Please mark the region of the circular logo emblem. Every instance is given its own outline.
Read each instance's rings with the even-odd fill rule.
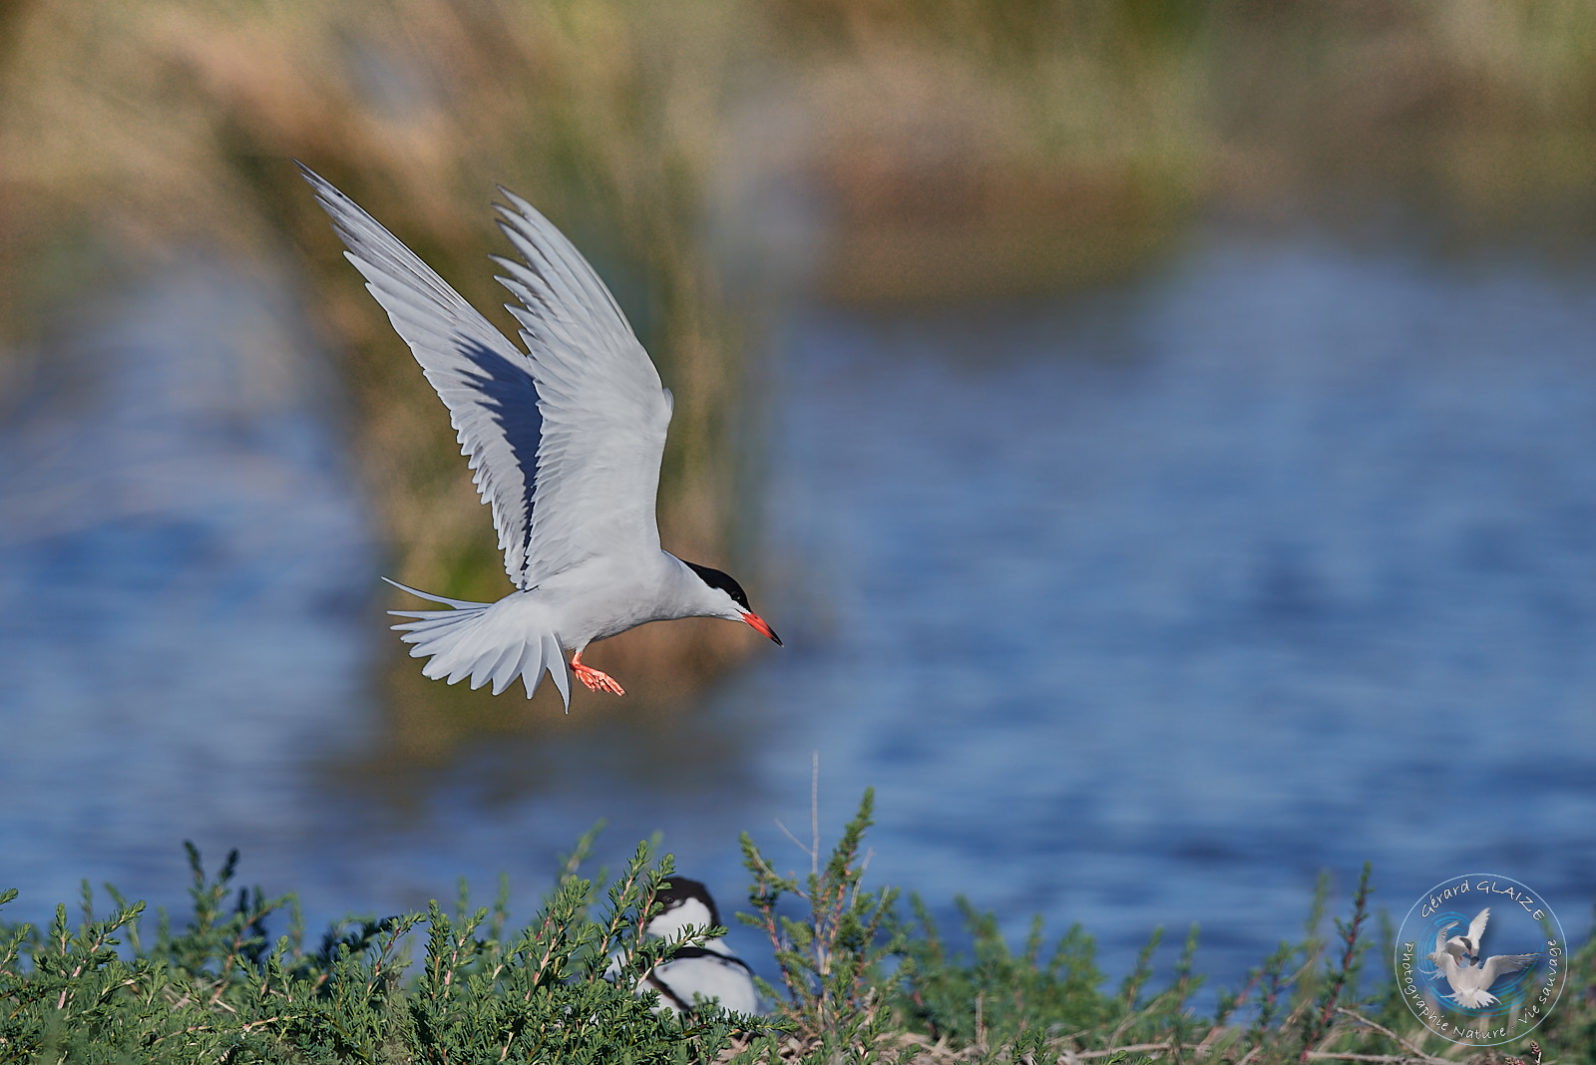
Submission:
[[[1489,874],[1468,874],[1441,881],[1414,904],[1401,924],[1396,941],[1394,967],[1401,995],[1414,1015],[1433,1032],[1457,1043],[1481,1048],[1518,1040],[1537,1027],[1559,1000],[1566,979],[1567,945],[1557,916],[1541,896],[1513,878]]]

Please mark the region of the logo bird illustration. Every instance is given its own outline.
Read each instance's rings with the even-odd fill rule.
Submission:
[[[1483,1008],[1495,1005],[1499,998],[1488,990],[1501,978],[1533,965],[1539,959],[1539,954],[1496,955],[1479,962],[1481,942],[1490,913],[1488,906],[1473,918],[1466,935],[1448,936],[1452,929],[1461,925],[1460,921],[1451,921],[1437,932],[1434,951],[1427,956],[1446,979],[1454,994],[1446,997],[1460,1006],[1468,1008]]]

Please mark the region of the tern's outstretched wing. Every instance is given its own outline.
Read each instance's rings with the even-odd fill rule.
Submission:
[[[1479,988],[1488,989],[1501,977],[1516,972],[1533,964],[1538,960],[1539,953],[1516,955],[1499,955],[1488,958],[1482,965],[1483,971],[1479,979]]]
[[[671,408],[670,396],[619,308],[591,267],[557,229],[525,201],[501,189],[513,207],[500,207],[501,226],[525,262],[494,258],[510,275],[499,279],[521,302],[511,306],[531,357],[521,352],[393,235],[325,180],[301,165],[362,275],[447,407],[484,502],[490,503],[508,574],[522,590],[595,555],[659,550],[655,508],[659,469]]]
[[[483,500],[491,505],[496,532],[509,575],[518,587],[527,588],[528,550],[541,424],[530,360],[393,235],[330,183],[301,164],[302,170],[347,248],[346,256],[367,280],[367,288],[387,313],[447,408]]]
[[[659,546],[655,509],[660,463],[671,413],[671,396],[608,289],[572,244],[529,203],[500,187],[511,207],[499,207],[501,226],[523,261],[494,258],[507,273],[497,278],[520,302],[508,307],[521,325],[521,337],[529,353],[543,426],[537,461],[534,522],[526,558],[531,584],[597,555],[657,553]]]
[[[1490,907],[1485,907],[1470,922],[1467,938],[1472,945],[1472,951],[1477,957],[1481,950],[1481,940],[1490,917]]]

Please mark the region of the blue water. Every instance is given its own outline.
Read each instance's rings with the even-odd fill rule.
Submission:
[[[0,881],[23,892],[6,916],[36,918],[77,895],[81,877],[166,901],[183,897],[182,839],[211,843],[217,865],[230,845],[304,853],[324,801],[315,784],[317,764],[372,742],[367,672],[378,638],[363,623],[372,612],[372,538],[327,395],[335,381],[325,355],[291,325],[301,314],[280,285],[224,262],[188,261],[153,268],[150,280],[94,307],[23,363],[37,368],[26,392],[9,391],[0,418],[0,638],[7,665],[0,700],[4,755],[0,777]]]
[[[870,880],[918,891],[942,914],[957,892],[998,913],[1016,938],[1036,912],[1055,936],[1078,920],[1099,937],[1104,968],[1123,973],[1154,926],[1203,926],[1198,968],[1228,987],[1301,925],[1322,870],[1343,909],[1364,860],[1374,862],[1375,901],[1398,917],[1435,881],[1476,869],[1516,877],[1553,901],[1571,935],[1585,931],[1596,879],[1596,345],[1596,269],[1505,251],[1447,260],[1398,238],[1351,246],[1309,228],[1259,234],[1216,224],[1134,280],[1034,304],[884,314],[809,308],[777,336],[761,511],[763,572],[739,573],[788,646],[763,647],[688,713],[564,720],[517,736],[488,735],[427,766],[395,758],[375,676],[395,652],[377,611],[378,562],[313,345],[300,336],[243,330],[285,355],[281,401],[257,404],[237,321],[262,316],[263,282],[205,271],[148,287],[64,347],[85,369],[5,414],[0,494],[0,619],[10,673],[0,697],[8,797],[0,806],[0,881],[24,889],[13,914],[40,916],[87,876],[172,905],[182,901],[182,838],[214,855],[240,846],[244,879],[301,894],[313,922],[351,911],[387,913],[454,896],[459,875],[484,897],[507,871],[517,913],[528,914],[575,835],[605,817],[600,856],[612,866],[653,831],[733,909],[745,888],[735,840],[746,828],[781,866],[806,869],[808,840],[812,756],[819,755],[821,825],[829,842],[867,785],[877,789]],[[757,966],[769,968],[758,939],[740,929],[733,941]],[[128,482],[138,507],[102,503]]]

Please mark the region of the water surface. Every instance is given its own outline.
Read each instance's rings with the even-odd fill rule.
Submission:
[[[921,892],[941,914],[961,891],[1019,936],[1033,912],[1057,935],[1078,920],[1101,939],[1104,968],[1123,973],[1153,926],[1203,925],[1199,968],[1229,986],[1300,925],[1321,870],[1343,899],[1371,860],[1379,904],[1399,915],[1436,880],[1477,869],[1516,877],[1550,898],[1577,935],[1596,885],[1596,665],[1596,300],[1596,271],[1501,252],[1459,262],[1397,240],[1352,246],[1311,229],[1259,234],[1214,225],[1156,270],[1122,284],[1039,304],[880,315],[811,308],[779,336],[764,507],[767,571],[744,582],[788,646],[760,649],[692,713],[481,739],[439,766],[399,766],[379,783],[339,769],[383,757],[376,668],[391,653],[373,593],[380,562],[316,381],[314,347],[259,323],[276,320],[258,279],[217,280],[214,269],[155,282],[69,346],[75,382],[13,411],[0,430],[0,619],[11,671],[0,699],[10,797],[0,809],[0,881],[24,889],[13,913],[39,917],[87,876],[166,903],[180,902],[182,838],[214,854],[241,846],[244,878],[302,895],[313,922],[351,911],[389,913],[453,895],[460,875],[485,896],[508,871],[518,914],[527,915],[575,835],[607,817],[601,854],[612,866],[653,831],[732,908],[745,888],[735,838],[745,828],[790,868],[809,861],[776,820],[808,842],[811,756],[819,752],[822,824],[831,839],[867,785],[878,793],[871,878]],[[253,381],[240,336],[292,352],[277,392]],[[764,969],[758,940],[739,931],[736,944]]]

